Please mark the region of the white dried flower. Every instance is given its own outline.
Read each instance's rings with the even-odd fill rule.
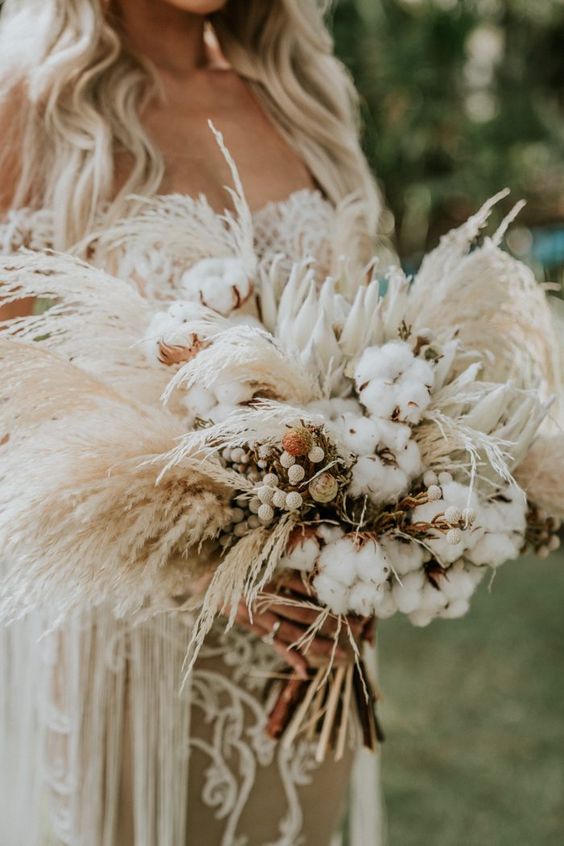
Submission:
[[[445,520],[449,523],[454,524],[458,523],[462,519],[462,514],[459,508],[455,506],[450,506],[445,509],[444,516]]]
[[[432,486],[437,485],[438,477],[435,471],[431,470],[427,470],[423,476],[423,482],[426,488]]]
[[[261,505],[261,500],[257,497],[259,496],[255,496],[253,497],[252,497],[249,503],[249,509],[252,513],[257,514],[259,509]]]
[[[275,487],[277,486],[279,481],[278,476],[274,473],[270,472],[264,475],[263,480],[264,485]]]
[[[320,463],[325,457],[325,453],[322,447],[318,446],[315,446],[309,451],[308,456],[309,460],[313,463]]]
[[[236,507],[231,509],[231,513],[230,515],[233,522],[235,523],[239,522],[243,520],[245,516],[245,512],[240,507]]]
[[[261,522],[262,523],[266,524],[271,522],[274,516],[274,511],[270,504],[263,503],[260,507],[258,511],[258,517]]]
[[[253,514],[248,518],[248,525],[250,529],[254,529],[258,528],[261,524],[261,522],[257,515]]]
[[[428,487],[427,491],[427,495],[430,502],[436,502],[442,499],[442,492],[440,487],[434,484],[433,484]]]
[[[272,505],[278,508],[284,508],[286,501],[286,494],[283,490],[277,489],[273,492],[272,501]]]
[[[296,458],[285,451],[283,451],[280,456],[279,460],[281,465],[286,469],[290,468],[290,467],[296,463]]]
[[[266,504],[270,504],[272,500],[274,491],[271,487],[264,485],[257,489],[257,496],[261,503]]]
[[[236,524],[233,529],[233,534],[237,537],[243,537],[247,532],[249,528],[248,524],[245,520]]]
[[[291,511],[299,509],[303,503],[303,498],[296,490],[286,494],[285,501],[285,505],[287,509]]]
[[[297,484],[303,480],[305,476],[305,471],[303,467],[299,464],[295,464],[288,469],[288,477],[289,483],[293,485]]]
[[[444,471],[440,473],[439,474],[438,478],[440,486],[445,485],[446,485],[452,482],[453,478],[451,474],[445,471]]]
[[[462,512],[461,517],[463,522],[466,527],[470,526],[476,519],[476,513],[475,509],[471,508],[465,508]]]

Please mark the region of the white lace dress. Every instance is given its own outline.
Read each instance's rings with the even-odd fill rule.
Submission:
[[[224,634],[219,626],[209,640],[186,687],[179,693],[182,662],[189,634],[190,619],[169,609],[134,628],[103,610],[81,615],[51,632],[46,620],[35,616],[0,634],[0,660],[6,681],[0,693],[0,843],[4,846],[195,846],[202,844],[229,846],[320,846],[339,841],[348,798],[347,842],[355,846],[379,843],[377,760],[368,752],[350,753],[339,763],[315,764],[311,742],[304,740],[289,748],[268,739],[263,729],[268,711],[267,678],[281,670],[273,649],[242,629]],[[170,198],[162,197],[148,203],[138,232],[123,237],[118,252],[105,252],[103,234],[98,243],[97,260],[136,283],[147,297],[162,300],[177,298],[179,274],[200,258],[227,248],[225,219],[213,212],[205,200],[175,197],[168,232],[152,227],[151,209],[166,206]],[[313,254],[328,273],[337,261],[333,248],[339,223],[337,211],[317,192],[303,189],[283,203],[272,203],[252,217],[254,248],[264,273],[275,258],[286,263]],[[44,250],[52,243],[52,218],[48,212],[12,214],[0,229],[0,248],[6,253],[20,249]]]

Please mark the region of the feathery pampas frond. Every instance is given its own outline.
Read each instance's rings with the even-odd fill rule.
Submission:
[[[150,611],[167,592],[167,562],[172,558],[186,558],[186,583],[189,587],[199,569],[190,564],[202,543],[216,536],[229,517],[224,490],[193,465],[172,470],[157,484],[162,465],[158,456],[165,456],[182,431],[178,422],[158,408],[140,408],[51,353],[13,341],[1,341],[0,346],[0,383],[2,387],[0,454],[0,546],[8,568],[0,590],[0,620],[11,620],[44,603],[61,615],[81,604],[95,605],[106,602],[120,614]],[[178,583],[178,570],[172,574]],[[33,401],[26,397],[33,390]]]

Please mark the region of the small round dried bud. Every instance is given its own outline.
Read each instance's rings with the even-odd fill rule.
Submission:
[[[257,496],[261,503],[269,504],[272,500],[273,493],[273,489],[266,485],[264,485],[257,489]]]
[[[286,503],[286,493],[280,489],[276,489],[273,494],[272,501],[272,505],[278,508],[284,508]]]
[[[297,484],[303,480],[305,476],[305,471],[303,467],[299,464],[295,464],[288,469],[288,478],[289,482],[293,485]]]
[[[251,499],[249,503],[249,510],[254,514],[258,513],[258,509],[259,509],[261,504],[261,500],[256,496],[252,498]]]
[[[296,460],[294,456],[285,451],[280,454],[280,464],[286,469],[295,464]]]
[[[275,487],[278,485],[278,476],[274,473],[267,473],[263,478],[263,483],[268,486]]]
[[[453,478],[451,474],[447,472],[441,472],[438,476],[438,480],[441,485],[449,484],[449,483],[453,481]]]
[[[247,453],[243,453],[240,460],[243,465],[245,465],[250,463],[250,455]]]
[[[282,446],[287,453],[293,456],[306,456],[312,447],[313,443],[311,432],[306,427],[298,426],[290,429],[282,438]]]
[[[450,506],[445,509],[444,516],[446,521],[451,524],[457,524],[461,519],[462,515],[460,509],[455,506]]]
[[[252,514],[249,518],[247,522],[250,529],[254,529],[258,528],[261,524],[260,520],[257,515]]]
[[[230,448],[225,448],[222,452],[221,454],[223,459],[228,462],[231,461],[231,454],[232,452]]]
[[[240,508],[236,507],[231,510],[231,518],[234,523],[242,522],[245,516],[245,512]]]
[[[436,485],[438,481],[438,477],[435,471],[429,470],[424,473],[423,478],[423,482],[426,487],[429,487],[433,485]]]
[[[262,504],[259,509],[258,514],[258,518],[262,524],[266,524],[271,522],[274,516],[274,511],[272,507],[268,504]]]
[[[546,521],[548,517],[547,513],[544,509],[540,508],[537,511],[537,519],[542,522]]]
[[[267,461],[263,459],[259,459],[257,462],[257,466],[262,469],[265,469],[268,465]]]
[[[261,478],[260,474],[256,468],[251,468],[247,474],[250,481],[255,482],[257,482],[261,480]]]
[[[449,544],[455,545],[461,542],[462,538],[462,532],[457,528],[453,528],[448,531],[446,535],[446,539]]]
[[[549,551],[553,552],[559,549],[561,544],[560,536],[556,535],[552,535],[549,541],[548,545]]]
[[[325,453],[322,447],[317,445],[312,447],[308,454],[308,457],[311,463],[320,463],[325,457]]]
[[[245,454],[243,449],[239,447],[231,449],[231,460],[236,463],[241,462],[244,455]]]
[[[428,500],[431,502],[440,500],[442,496],[441,488],[437,485],[430,485],[427,490]]]
[[[267,459],[269,454],[270,449],[269,447],[265,445],[261,445],[258,449],[258,454],[260,459]]]
[[[337,495],[339,488],[337,480],[329,473],[322,473],[311,481],[309,485],[309,493],[316,502],[323,503],[331,502]]]
[[[548,546],[546,545],[542,545],[544,546],[539,547],[537,551],[537,556],[542,559],[544,559],[548,558],[550,554],[550,550]]]
[[[462,511],[462,519],[465,525],[465,526],[469,526],[475,521],[476,517],[476,513],[474,509],[470,508],[467,508]]]
[[[237,537],[243,537],[247,532],[249,527],[247,521],[243,521],[236,524],[233,530],[233,534]]]
[[[230,543],[231,537],[229,534],[222,534],[219,539],[219,542],[222,547],[226,546]]]
[[[301,495],[296,491],[292,491],[286,495],[285,500],[285,505],[287,509],[292,511],[300,508],[303,503],[303,499]]]

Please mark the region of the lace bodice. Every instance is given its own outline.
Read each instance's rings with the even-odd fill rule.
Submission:
[[[205,197],[195,198],[183,195],[159,195],[141,202],[131,216],[118,221],[106,231],[101,214],[98,232],[76,251],[89,261],[123,278],[130,279],[152,300],[166,300],[180,297],[179,282],[182,273],[198,260],[214,256],[226,257],[237,249],[237,237],[246,237],[244,232],[234,234],[235,216],[221,215],[212,209]],[[336,260],[333,245],[338,225],[339,213],[319,191],[305,188],[294,192],[284,201],[269,203],[255,213],[248,213],[248,236],[252,237],[252,248],[259,263],[259,272],[267,273],[275,257],[283,270],[289,269],[292,263],[306,257],[314,258],[321,273],[331,273]],[[54,249],[54,213],[48,210],[23,210],[9,212],[0,229],[0,252],[12,253],[22,248],[39,251]]]

